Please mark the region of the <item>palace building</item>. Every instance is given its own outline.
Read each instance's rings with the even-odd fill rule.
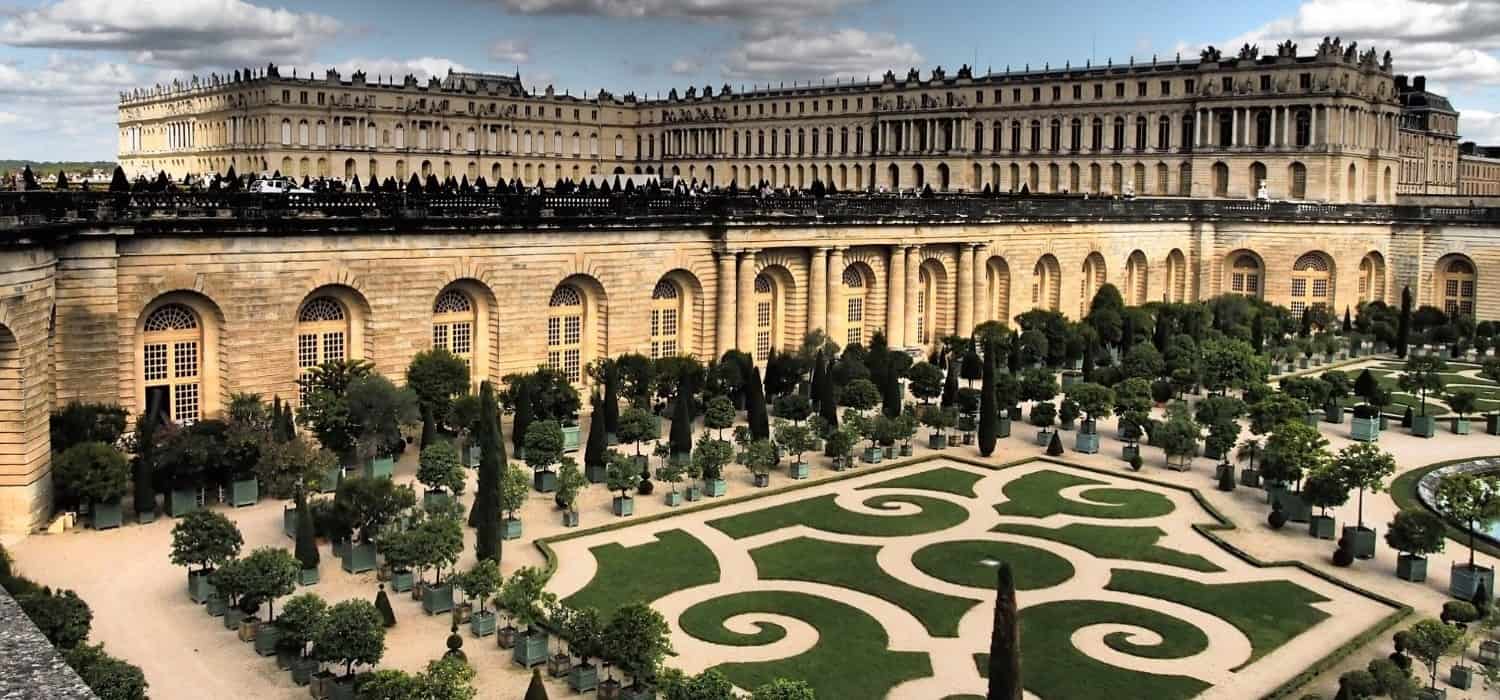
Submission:
[[[1439,191],[1411,178],[1450,184],[1456,177],[1456,118],[1446,101],[1393,74],[1391,57],[1328,38],[1306,56],[1288,41],[1264,55],[1248,44],[1232,57],[1210,47],[1196,60],[1136,61],[976,74],[972,67],[884,75],[881,80],[734,91],[729,85],[673,91],[663,100],[601,92],[592,98],[525,91],[518,76],[450,72],[443,79],[386,81],[363,74],[284,77],[274,65],[123,94],[119,109],[119,161],[130,174],[268,173],[314,178],[407,179],[411,174],[535,183],[621,173],[664,174],[720,185],[761,183],[805,189],[818,180],[842,190],[917,189],[1118,195],[1254,199],[1263,184],[1270,199],[1391,204],[1398,193]]]

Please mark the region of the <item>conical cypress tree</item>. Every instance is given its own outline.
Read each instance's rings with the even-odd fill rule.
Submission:
[[[753,438],[757,440],[768,440],[770,436],[766,401],[759,367],[752,367],[747,385],[747,406],[749,425]]]
[[[1134,345],[1135,337],[1134,315],[1126,312],[1123,316],[1121,328],[1121,336],[1119,344],[1119,349],[1122,355]]]
[[[818,398],[819,408],[819,414],[831,429],[836,429],[839,425],[838,409],[834,391],[831,368],[832,359],[825,359],[824,366],[821,376],[821,386],[815,387],[815,392]]]
[[[1065,452],[1058,432],[1053,430],[1052,436],[1046,451],[1047,456],[1062,456]]]
[[[685,375],[679,385],[677,398],[674,407],[674,413],[670,433],[671,452],[673,456],[681,458],[690,456],[692,451],[692,426],[694,418],[693,403],[693,388]]]
[[[1022,700],[1020,645],[1016,593],[1011,567],[1008,562],[1000,565],[997,575],[997,587],[989,659],[989,683],[986,700]]]
[[[1095,346],[1095,340],[1091,337],[1086,341],[1084,354],[1082,360],[1081,371],[1082,381],[1087,382],[1091,382],[1095,365],[1095,358],[1097,350]]]
[[[940,407],[947,408],[955,406],[959,387],[958,380],[962,365],[962,361],[957,357],[952,357],[949,364],[940,400]]]
[[[1256,354],[1261,354],[1264,350],[1264,326],[1263,315],[1257,314],[1252,321],[1251,338],[1252,346]]]
[[[423,406],[421,410],[422,429],[420,437],[419,446],[424,449],[431,444],[436,437],[436,426],[430,408]]]
[[[981,456],[986,458],[992,455],[996,446],[998,426],[998,408],[995,393],[995,371],[993,359],[997,350],[991,342],[985,349],[985,359],[982,363],[979,437],[979,451]]]
[[[1346,304],[1346,308],[1342,325],[1342,334],[1348,335],[1352,329],[1352,325],[1350,312],[1350,308]]]
[[[605,378],[605,386],[603,400],[603,410],[604,430],[607,436],[617,436],[620,412],[618,394],[620,379],[618,364],[611,360],[606,367]]]
[[[481,451],[476,499],[470,516],[471,524],[477,528],[476,543],[476,554],[479,559],[500,560],[499,515],[498,493],[501,475],[505,460],[503,440],[498,419],[498,406],[492,384],[487,381],[481,384],[480,399],[480,422],[479,435]]]
[[[811,374],[810,384],[812,390],[810,399],[815,407],[821,409],[821,383],[823,378],[824,366],[823,368],[824,354],[821,348],[815,356]]]
[[[1412,298],[1410,287],[1403,287],[1400,317],[1399,315],[1396,343],[1396,355],[1401,358],[1405,358],[1407,354],[1410,329]]]
[[[63,171],[59,171],[57,177],[55,184],[55,189],[60,190],[69,190],[69,184],[66,175]]]
[[[1310,307],[1305,307],[1301,315],[1299,333],[1300,337],[1307,338],[1311,336],[1311,332],[1312,326],[1310,312]]]
[[[396,618],[388,597],[383,583],[381,583],[375,601],[375,606],[381,615],[385,627],[389,628],[396,625]]]
[[[284,441],[292,441],[296,436],[296,429],[294,419],[294,414],[289,403],[284,403],[281,415],[281,420],[282,426],[281,431],[283,435]]]
[[[134,465],[133,480],[134,484],[133,499],[134,509],[138,515],[145,514],[154,515],[156,507],[156,496],[153,482],[154,464],[154,438],[156,423],[157,402],[153,401],[148,404],[146,412],[137,418],[137,434],[138,452]]]
[[[604,421],[604,415],[596,394],[591,401],[592,408],[587,439],[584,454],[584,463],[586,467],[593,467],[600,468],[605,467],[605,454],[607,446],[607,439]]]
[[[894,368],[888,367],[884,373],[884,385],[882,389],[882,406],[884,415],[891,418],[898,417],[901,413],[903,405],[903,393],[899,377]]]
[[[295,545],[295,556],[301,564],[302,570],[316,570],[320,562],[320,554],[316,545],[314,521],[301,486],[299,484],[296,495],[296,515],[297,519]]]
[[[1165,352],[1171,324],[1170,319],[1164,312],[1157,315],[1153,338],[1153,343],[1159,352]]]
[[[541,677],[539,668],[533,668],[533,674],[528,688],[524,696],[524,700],[548,700],[548,695]]]
[[[121,166],[117,166],[114,171],[108,191],[117,193],[130,191],[130,184]]]
[[[516,403],[512,433],[512,448],[519,458],[524,458],[524,436],[533,419],[533,406],[531,382],[529,379],[523,379],[517,384],[515,397]]]

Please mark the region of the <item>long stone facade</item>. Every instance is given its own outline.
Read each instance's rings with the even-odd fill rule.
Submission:
[[[696,87],[655,100],[601,92],[592,98],[525,90],[519,76],[455,73],[425,81],[365,75],[285,76],[273,65],[122,94],[119,108],[119,162],[131,174],[280,173],[294,177],[405,181],[410,176],[533,183],[640,173],[708,183],[808,188],[815,180],[842,190],[923,190],[1117,194],[1250,199],[1262,194],[1274,199],[1394,204],[1397,191],[1435,192],[1410,178],[1455,177],[1439,169],[1402,168],[1409,126],[1389,55],[1327,39],[1304,56],[1290,41],[1265,51],[1247,44],[1234,56],[1209,47],[1199,57],[975,73],[968,65],[951,74],[940,68],[872,81],[751,89]]]
[[[821,329],[842,345],[882,331],[898,346],[930,347],[943,336],[1042,307],[1077,318],[1100,285],[1115,284],[1129,303],[1200,300],[1227,293],[1249,294],[1292,307],[1322,303],[1338,312],[1367,300],[1397,301],[1405,286],[1423,303],[1500,319],[1500,211],[1157,201],[843,198],[783,201],[705,198],[639,202],[640,216],[628,215],[623,198],[544,197],[506,201],[512,215],[437,211],[463,198],[435,198],[430,209],[383,217],[371,198],[214,200],[146,195],[85,211],[79,197],[26,214],[44,195],[10,195],[0,208],[0,276],[7,294],[0,298],[0,530],[25,532],[49,515],[47,412],[69,400],[117,402],[138,413],[152,396],[182,422],[217,415],[233,391],[296,399],[300,371],[330,358],[364,358],[398,382],[414,353],[438,345],[469,358],[476,382],[551,364],[584,384],[590,361],[631,351],[651,356],[689,354],[706,361],[736,347],[763,361],[771,349],[795,349],[806,332]]]

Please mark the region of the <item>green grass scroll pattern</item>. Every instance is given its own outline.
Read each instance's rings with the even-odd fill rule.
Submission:
[[[1093,518],[1136,519],[1153,518],[1171,513],[1175,508],[1171,500],[1160,494],[1139,489],[1097,488],[1081,491],[1081,496],[1097,503],[1068,500],[1060,495],[1061,491],[1071,487],[1097,484],[1103,486],[1102,482],[1051,470],[1040,470],[1010,481],[1003,489],[1007,501],[994,507],[1000,515],[1043,518],[1055,514],[1065,514]]]
[[[830,533],[882,537],[895,537],[931,533],[964,523],[968,516],[966,509],[947,501],[918,495],[900,495],[892,494],[873,496],[862,502],[868,507],[891,509],[895,504],[904,503],[920,507],[920,512],[903,515],[871,515],[844,510],[836,504],[836,495],[829,494],[709,521],[708,525],[735,539],[741,539],[796,525],[802,525]]]
[[[676,591],[720,581],[720,573],[717,559],[703,543],[683,531],[674,529],[656,534],[657,541],[632,547],[611,543],[590,548],[597,562],[597,573],[586,586],[562,602],[574,607],[595,607],[607,620],[619,606],[634,602],[650,602]]]

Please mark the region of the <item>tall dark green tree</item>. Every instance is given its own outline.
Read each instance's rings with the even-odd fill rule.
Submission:
[[[1343,318],[1342,327],[1342,333],[1348,335],[1352,330],[1352,324],[1350,312],[1350,308],[1346,305],[1345,313]]]
[[[158,406],[156,401],[150,401],[145,412],[137,417],[137,451],[133,466],[133,503],[136,514],[154,514],[156,507],[156,492],[153,482],[153,474],[155,470],[155,448]]]
[[[1407,286],[1403,288],[1400,314],[1398,321],[1398,326],[1395,351],[1397,356],[1404,359],[1407,355],[1412,313],[1412,296],[1410,288]]]
[[[1304,307],[1300,319],[1299,336],[1303,338],[1310,338],[1312,329],[1311,307]]]
[[[812,390],[812,396],[810,397],[815,406],[820,406],[822,397],[820,390],[824,372],[824,353],[822,349],[819,349],[814,357],[810,383]]]
[[[986,700],[1022,700],[1022,691],[1020,645],[1016,595],[1013,575],[1009,562],[1003,562],[998,569],[996,601],[993,620],[989,660],[989,683]]]
[[[837,428],[839,424],[838,409],[834,391],[834,385],[831,368],[832,358],[824,358],[820,384],[814,387],[819,406],[819,414],[830,428]]]
[[[670,433],[671,454],[675,457],[690,457],[692,450],[692,427],[694,416],[693,406],[695,389],[685,373],[680,380],[674,408],[673,418]]]
[[[940,407],[949,408],[956,405],[959,387],[958,382],[963,362],[960,358],[955,356],[950,358],[940,401]]]
[[[479,436],[481,452],[477,492],[471,518],[471,525],[477,526],[476,545],[476,554],[479,559],[491,559],[499,563],[501,555],[499,487],[505,460],[505,453],[499,421],[498,405],[493,386],[487,381],[481,384],[480,397],[480,425]]]
[[[995,364],[994,359],[997,348],[993,342],[985,347],[985,358],[982,363],[980,409],[979,442],[980,455],[987,458],[993,454],[997,439],[998,423],[998,407],[995,392]]]
[[[1251,344],[1256,354],[1263,354],[1265,341],[1264,330],[1264,315],[1258,312],[1252,321],[1251,334]]]
[[[512,439],[512,448],[520,455],[524,449],[524,436],[533,419],[533,408],[532,383],[529,375],[518,381],[515,393],[515,412],[513,420]]]
[[[1165,312],[1165,310],[1159,310],[1157,314],[1153,338],[1153,343],[1159,352],[1165,352],[1172,325],[1171,319]]]
[[[591,401],[592,409],[590,418],[589,431],[584,453],[584,466],[600,468],[606,467],[605,454],[607,447],[607,433],[604,414],[599,397],[596,393]]]
[[[1134,315],[1130,313],[1122,313],[1121,337],[1118,345],[1121,356],[1133,346],[1135,341],[1135,328]]]
[[[767,406],[759,367],[752,367],[747,382],[747,409],[749,425],[752,436],[755,440],[768,440],[770,437]]]
[[[130,183],[122,167],[117,166],[114,171],[111,182],[109,186],[109,192],[116,193],[130,192]]]
[[[1009,353],[1007,359],[1007,368],[1012,376],[1019,376],[1022,364],[1022,354],[1019,340],[1020,336],[1018,332],[1012,330],[1009,346]]]
[[[611,361],[605,366],[605,385],[602,404],[603,412],[604,430],[609,435],[617,435],[619,420],[619,401],[618,394],[621,378],[618,363]]]
[[[295,496],[297,521],[295,535],[295,556],[300,563],[303,570],[314,570],[318,568],[320,561],[320,555],[315,540],[315,526],[311,512],[306,502],[303,486],[298,485]]]

